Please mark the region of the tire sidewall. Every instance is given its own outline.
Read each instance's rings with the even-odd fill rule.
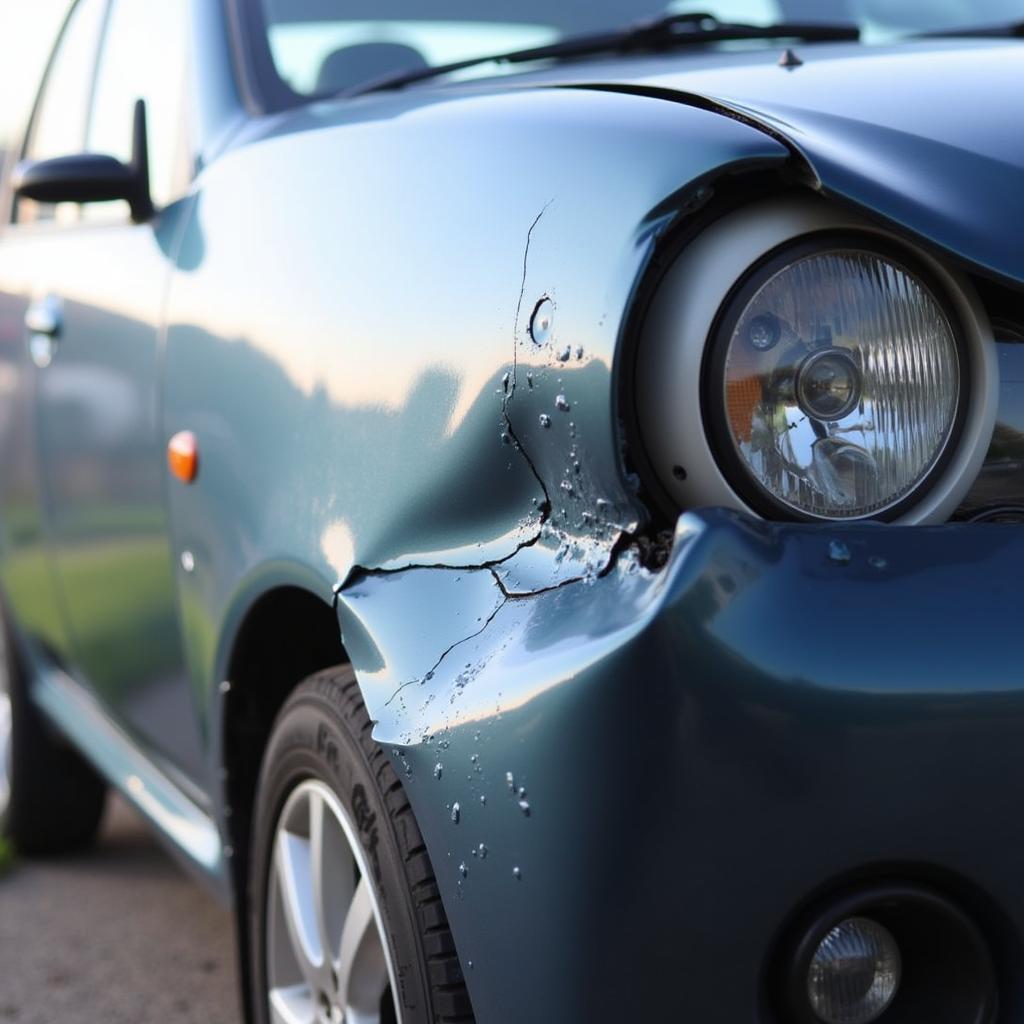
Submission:
[[[427,1024],[431,1020],[425,962],[401,853],[371,760],[374,743],[362,728],[364,717],[350,718],[353,699],[344,693],[336,672],[331,678],[314,678],[291,698],[279,718],[268,742],[256,796],[249,891],[254,1016],[258,1024],[269,1024],[266,942],[267,894],[277,824],[288,797],[304,781],[317,780],[328,786],[349,815],[370,872],[394,972],[394,996],[403,1024]]]

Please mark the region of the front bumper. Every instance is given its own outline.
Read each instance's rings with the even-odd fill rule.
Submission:
[[[434,862],[479,1021],[675,1021],[701,1024],[770,1021],[770,960],[781,930],[807,900],[852,877],[875,876],[934,884],[973,915],[992,947],[1000,982],[1000,1021],[1022,1020],[1019,937],[1024,931],[1024,875],[1017,861],[1024,847],[1024,674],[1019,653],[1024,534],[1010,526],[909,528],[769,525],[720,509],[682,516],[669,565],[652,575],[623,559],[607,577],[500,603],[479,632],[455,644],[426,677],[416,636],[399,643],[389,625],[398,598],[425,610],[439,570],[420,570],[366,581],[339,602],[343,631],[381,740],[391,744]]]

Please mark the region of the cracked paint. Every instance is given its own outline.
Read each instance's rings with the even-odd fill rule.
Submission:
[[[617,559],[606,574],[591,581],[570,579],[542,591],[519,595],[506,592],[494,570],[413,569],[398,574],[370,574],[337,595],[337,608],[348,652],[357,669],[379,742],[404,748],[473,722],[500,716],[502,709],[518,705],[539,686],[548,687],[572,675],[574,663],[584,664],[598,651],[610,650],[643,619],[640,610],[658,586],[658,575],[643,569],[632,554]]]
[[[547,485],[538,472],[532,460],[519,439],[509,416],[508,408],[516,392],[518,369],[519,327],[528,274],[530,248],[535,230],[554,200],[552,198],[540,211],[529,227],[527,233],[523,256],[522,275],[518,300],[516,306],[512,337],[512,358],[511,379],[507,383],[503,382],[503,391],[501,409],[506,431],[502,438],[508,437],[516,450],[524,458],[542,490],[545,498],[538,508],[540,515],[537,534],[532,540],[519,546],[512,556],[540,539],[543,526],[550,514],[551,500]]]
[[[426,683],[433,679],[436,672],[440,667],[445,658],[462,645],[479,636],[490,624],[498,613],[504,606],[509,597],[506,593],[503,599],[485,620],[478,630],[468,636],[456,641],[444,650],[431,667],[421,678],[409,680],[401,684],[386,702],[385,706],[389,706],[405,688],[416,683]]]
[[[558,211],[553,198],[547,201],[527,228],[522,260],[522,270],[512,327],[512,359],[498,389],[503,427],[498,440],[522,458],[544,495],[517,527],[519,537],[507,536],[478,549],[476,559],[462,550],[427,561],[412,554],[377,566],[354,565],[340,589],[370,574],[431,568],[441,570],[494,569],[497,584],[507,596],[523,597],[546,591],[573,581],[593,579],[608,571],[622,534],[636,529],[637,512],[619,492],[617,500],[606,497],[622,490],[596,478],[591,471],[585,439],[602,410],[586,411],[587,393],[605,391],[607,365],[587,356],[584,344],[568,344],[564,336],[575,331],[570,315],[564,329],[555,328],[541,346],[522,335],[523,309],[531,280],[531,252],[535,256],[545,217]],[[547,288],[531,303],[535,314],[540,303],[551,302],[554,310],[553,288]],[[521,364],[528,358],[527,390],[518,387]],[[548,404],[558,418],[543,412],[532,418],[534,409]],[[558,248],[545,239],[544,254]],[[543,455],[540,464],[535,457],[537,450]],[[521,405],[525,415],[515,415]],[[564,365],[575,354],[574,364]]]
[[[560,259],[558,205],[549,199],[527,226],[513,319],[511,361],[498,386],[502,429],[495,441],[495,459],[509,447],[524,461],[543,494],[520,524],[520,532],[532,521],[530,535],[515,539],[511,550],[480,549],[471,564],[435,557],[427,561],[411,556],[377,566],[355,565],[334,592],[344,639],[383,742],[405,744],[438,729],[437,708],[443,708],[444,729],[461,720],[461,708],[480,699],[480,691],[468,702],[462,696],[510,646],[535,615],[530,603],[564,603],[564,592],[586,589],[623,571],[618,559],[639,519],[634,501],[606,455],[593,468],[590,438],[606,427],[608,411],[599,396],[607,395],[610,369],[593,342],[593,332],[603,330],[607,312],[592,317],[589,325],[577,322],[581,309],[568,292],[559,307],[556,272]],[[551,303],[551,320],[540,340],[525,335],[523,310]],[[500,708],[500,692],[484,699]],[[635,572],[635,558],[622,561]],[[379,617],[374,609],[385,607],[389,614]]]

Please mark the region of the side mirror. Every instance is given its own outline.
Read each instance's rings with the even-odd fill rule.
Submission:
[[[14,168],[11,185],[16,196],[49,204],[68,202],[80,204],[125,199],[129,204],[133,221],[141,223],[151,218],[154,211],[150,192],[145,103],[139,99],[134,108],[132,159],[127,165],[109,155],[83,154],[33,161],[23,161]]]

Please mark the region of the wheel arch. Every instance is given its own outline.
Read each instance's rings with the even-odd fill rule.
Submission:
[[[222,657],[218,661],[220,684],[211,731],[221,817],[221,830],[226,849],[238,947],[241,996],[246,1019],[250,1019],[249,932],[247,905],[247,884],[254,803],[265,748],[278,713],[289,696],[304,679],[322,669],[349,662],[333,605],[309,581],[292,581],[253,591],[238,613],[228,619],[235,624],[225,632]]]

